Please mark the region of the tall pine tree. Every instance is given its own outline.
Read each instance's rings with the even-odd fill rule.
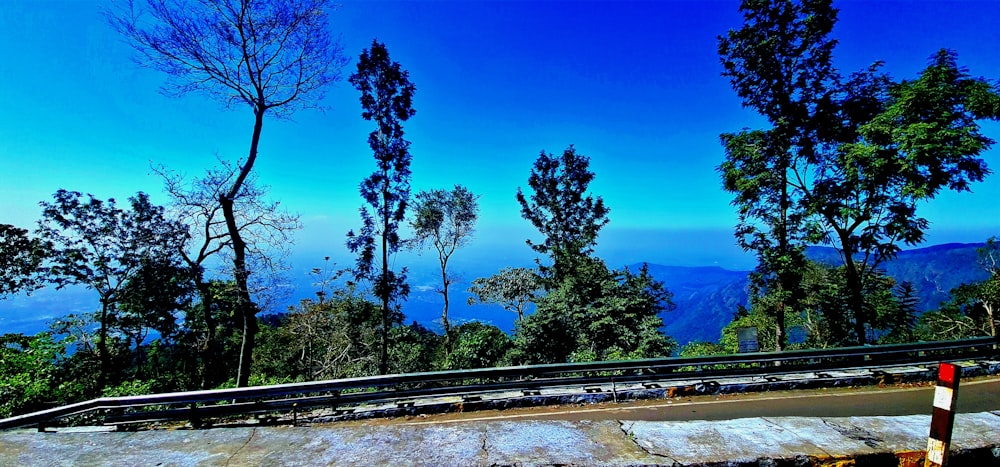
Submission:
[[[542,151],[533,166],[528,182],[532,192],[529,198],[518,188],[517,199],[521,207],[522,217],[529,221],[546,239],[539,244],[527,239],[527,244],[538,253],[549,254],[553,265],[541,267],[542,277],[550,285],[557,284],[572,274],[582,261],[591,255],[599,232],[608,222],[608,210],[601,197],[595,198],[587,193],[588,185],[594,178],[594,173],[589,170],[589,158],[577,152],[571,144],[559,158]]]
[[[391,61],[385,45],[374,39],[370,50],[366,49],[360,54],[357,70],[348,80],[361,92],[362,118],[376,123],[376,128],[369,134],[368,141],[378,168],[360,184],[359,192],[368,205],[360,209],[362,225],[358,231],[348,232],[347,247],[358,256],[354,271],[355,279],[370,282],[373,294],[381,301],[379,333],[380,338],[379,372],[384,375],[388,370],[388,348],[389,332],[392,326],[403,321],[399,303],[405,300],[409,292],[405,267],[398,271],[392,269],[392,258],[399,251],[402,242],[398,230],[404,219],[410,195],[410,165],[409,142],[405,139],[402,124],[415,114],[412,103],[415,86],[409,81],[408,72],[402,69],[399,63]]]

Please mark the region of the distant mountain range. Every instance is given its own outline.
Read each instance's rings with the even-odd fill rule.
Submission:
[[[902,251],[895,258],[879,267],[898,282],[910,282],[914,287],[920,300],[918,306],[921,311],[938,309],[941,303],[948,300],[951,289],[965,283],[983,281],[989,274],[978,265],[978,249],[984,247],[983,243],[966,244],[960,243],[949,243]],[[813,247],[806,251],[809,258],[825,264],[836,265],[841,264],[840,255],[835,249],[824,247]]]
[[[675,310],[663,314],[666,331],[682,345],[694,341],[717,341],[721,336],[721,329],[730,322],[739,305],[746,305],[748,298],[748,271],[731,271],[715,267],[678,267],[649,265],[651,274],[666,285],[674,294]],[[943,302],[948,300],[950,290],[960,284],[984,280],[988,274],[977,265],[977,250],[984,244],[960,244],[952,243],[902,251],[896,258],[881,265],[881,269],[898,282],[909,282],[913,284],[919,298],[918,308],[921,312],[936,309]],[[809,247],[806,254],[812,260],[835,266],[841,264],[841,258],[837,250],[827,247]]]
[[[676,310],[663,313],[666,332],[682,345],[694,341],[718,341],[724,326],[729,323],[738,307],[747,303],[747,271],[737,271],[714,267],[686,267],[649,264],[650,273],[665,284],[674,296]],[[985,279],[987,274],[976,264],[978,244],[945,244],[904,251],[893,260],[883,265],[883,269],[898,281],[908,281],[914,285],[920,299],[920,311],[936,309],[942,301],[947,300],[949,291],[957,285]],[[46,288],[29,297],[17,297],[0,302],[0,333],[17,332],[32,334],[46,329],[51,320],[70,313],[90,312],[97,309],[96,293],[79,287],[58,291]],[[474,261],[454,269],[463,279],[452,286],[450,320],[454,324],[475,320],[495,325],[508,332],[513,331],[515,315],[495,305],[468,305],[466,288],[473,278],[491,275],[501,268]],[[412,294],[402,308],[408,323],[415,321],[441,333],[440,317],[443,300],[437,290],[439,274],[434,263],[411,268],[409,279]],[[280,311],[304,298],[313,297],[315,278],[304,273],[293,275],[292,291],[286,304],[277,306],[273,311]],[[840,264],[839,254],[833,248],[813,247],[806,252],[811,259],[833,265]],[[629,266],[634,272],[640,267],[639,263]]]

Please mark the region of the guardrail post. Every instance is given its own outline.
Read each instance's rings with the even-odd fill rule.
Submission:
[[[949,450],[954,421],[955,405],[957,398],[961,370],[957,365],[942,362],[939,366],[939,378],[935,391],[931,424],[925,467],[941,467],[947,464]]]
[[[196,403],[189,404],[190,414],[190,421],[192,428],[197,429],[201,428],[202,424],[202,421],[198,413],[198,408]]]

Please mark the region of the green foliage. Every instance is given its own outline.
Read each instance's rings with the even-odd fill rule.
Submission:
[[[0,298],[23,291],[30,292],[42,286],[43,280],[42,263],[52,246],[41,239],[29,236],[28,231],[8,224],[0,224]]]
[[[447,357],[446,368],[453,369],[490,368],[503,365],[508,363],[507,356],[513,345],[511,337],[495,326],[484,324],[477,321],[472,321],[461,325],[455,328],[455,338],[454,347]]]
[[[102,397],[120,397],[145,395],[154,393],[153,386],[153,381],[149,380],[129,380],[112,387],[105,387],[102,393]]]
[[[872,327],[879,330],[881,335],[878,339],[879,344],[892,344],[913,342],[916,340],[915,329],[917,321],[917,296],[912,284],[908,282],[902,282],[891,290],[891,294],[886,294],[893,281],[886,277],[882,281],[883,286],[882,291],[868,300],[880,302],[881,306],[875,308],[875,318],[872,323]]]
[[[26,336],[22,334],[8,334],[0,335],[0,419],[23,413],[39,410],[66,401],[59,393],[58,380],[58,363],[65,358],[65,349],[48,333],[41,333],[34,336]]]
[[[274,378],[287,379],[293,382],[303,381],[301,360],[305,358],[300,349],[296,349],[295,342],[296,336],[289,329],[290,315],[269,315],[259,323],[259,331],[256,338],[257,342],[254,354],[254,363],[251,371],[251,375],[264,375]]]
[[[995,324],[991,324],[991,320],[995,319],[995,302],[991,301],[997,299],[998,280],[996,273],[988,279],[981,282],[961,285],[951,291],[952,300],[942,305],[941,309],[925,313],[920,317],[917,328],[917,333],[921,340],[946,340],[995,335],[996,329]]]
[[[67,401],[75,401],[98,396],[101,390],[94,375],[99,369],[100,363],[95,344],[96,336],[94,330],[94,314],[72,314],[50,322],[50,333],[66,351],[68,357],[57,364],[59,377],[60,393],[65,395]],[[132,362],[124,362],[123,367]]]
[[[379,317],[377,305],[355,294],[351,288],[335,292],[330,300],[316,301],[304,300],[287,314],[279,315],[262,322],[260,344],[255,354],[254,373],[296,381],[310,381],[374,375],[377,371],[378,350],[377,343]]]
[[[988,321],[991,335],[996,338],[998,334],[997,328],[1000,323],[996,312],[1000,306],[1000,244],[994,236],[987,240],[986,245],[978,250],[979,265],[991,276],[977,286],[976,297],[980,300]]]
[[[540,307],[536,312],[529,315],[515,323],[514,340],[514,348],[511,353],[512,363],[529,365],[533,364],[560,363],[569,361],[569,356],[577,347],[577,331],[568,314],[551,311],[543,311]]]
[[[188,235],[186,227],[165,217],[163,208],[150,203],[148,195],[141,192],[129,199],[130,209],[126,210],[118,207],[114,199],[103,201],[90,195],[83,201],[81,193],[59,190],[54,194],[52,203],[42,202],[43,212],[39,226],[40,236],[55,246],[51,259],[50,278],[60,286],[68,284],[80,284],[95,290],[100,298],[101,310],[98,316],[100,327],[96,344],[101,363],[97,386],[103,386],[111,369],[111,356],[109,347],[110,333],[115,330],[124,331],[117,321],[123,293],[130,280],[140,277],[145,264],[176,264],[176,258]],[[151,327],[152,323],[139,323],[139,327]]]
[[[128,279],[148,260],[171,258],[187,238],[187,227],[165,218],[163,208],[150,203],[148,195],[141,192],[129,199],[129,210],[120,209],[114,199],[103,201],[89,195],[84,201],[81,193],[58,190],[53,196],[53,203],[42,202],[42,219],[39,223],[39,232],[44,239],[52,242],[54,248],[50,278],[59,285],[80,284],[97,290],[103,301],[110,301]]]
[[[787,138],[806,136],[803,130],[813,130],[806,125],[819,102],[825,97],[825,88],[835,72],[831,64],[832,53],[837,41],[829,37],[837,18],[838,9],[832,8],[832,0],[779,0],[775,1],[745,0],[739,5],[744,21],[743,26],[719,37],[718,53],[724,68],[723,75],[729,77],[733,88],[746,106],[754,109],[762,115]]]
[[[679,357],[702,357],[709,356],[726,355],[730,353],[725,346],[718,343],[710,342],[701,341],[697,342],[692,342],[680,348]]]
[[[528,184],[532,192],[529,199],[519,188],[517,194],[523,216],[546,237],[543,243],[527,242],[536,252],[550,255],[551,266],[539,265],[540,284],[547,295],[533,299],[536,286],[532,276],[526,271],[511,270],[504,274],[481,280],[470,289],[482,301],[498,302],[519,313],[515,331],[515,347],[511,354],[512,361],[523,363],[546,363],[611,358],[636,358],[671,354],[676,343],[660,332],[663,322],[658,313],[672,308],[671,295],[659,282],[653,280],[645,265],[637,276],[628,270],[610,271],[601,259],[591,257],[599,231],[608,223],[608,210],[600,197],[595,198],[586,192],[595,175],[588,170],[589,158],[578,154],[571,145],[560,158],[541,152],[532,169]],[[522,307],[535,300],[536,312],[524,318]]]
[[[663,321],[659,312],[673,310],[672,295],[664,286],[649,275],[647,268],[644,264],[637,275],[626,269],[611,272],[602,281],[603,290],[601,296],[596,298],[582,319],[585,324],[582,343],[597,352],[600,359],[623,358],[640,358],[663,357],[672,354],[676,345],[670,338],[662,334]]]
[[[518,188],[517,199],[521,207],[521,215],[533,225],[545,238],[541,244],[528,240],[527,244],[536,252],[549,255],[553,265],[540,267],[541,276],[557,285],[566,277],[574,274],[578,262],[592,253],[600,229],[607,224],[609,211],[601,197],[593,198],[587,191],[589,184],[594,178],[593,172],[589,171],[589,158],[577,153],[571,144],[559,158],[542,151],[533,166],[528,182],[531,193],[529,198]]]
[[[242,316],[239,311],[240,295],[235,281],[209,280],[197,282],[199,301],[186,308],[183,328],[179,330],[178,335],[174,340],[178,344],[173,347],[177,358],[183,359],[183,368],[192,367],[184,373],[201,388],[206,389],[214,387],[231,378],[236,378],[236,370],[230,362],[238,361],[241,343]]]
[[[478,197],[464,186],[456,185],[452,191],[442,190],[430,190],[417,193],[413,209],[415,213],[411,225],[414,230],[415,239],[417,243],[430,242],[441,255],[448,256],[458,248],[468,243],[474,232],[475,223],[478,218]]]
[[[390,335],[391,345],[389,349],[390,361],[389,372],[394,374],[432,371],[436,369],[436,363],[440,357],[441,337],[414,321],[411,325],[394,327]]]
[[[821,348],[850,345],[858,341],[853,313],[849,297],[851,293],[848,283],[848,274],[843,266],[835,267],[809,261],[803,277],[803,289],[805,293],[800,310],[787,318],[792,325],[801,325],[807,334],[806,347]],[[898,283],[882,271],[869,271],[864,281],[865,287],[862,291],[863,309],[869,318],[865,327],[866,340],[870,342],[889,343],[913,342],[916,338],[913,332],[916,322],[918,299],[913,285],[908,282]]]
[[[249,380],[247,386],[266,386],[295,383],[300,381],[291,379],[286,376],[280,376],[254,373]],[[228,389],[238,387],[235,379],[230,379],[217,386],[217,389]]]
[[[536,272],[527,268],[512,268],[508,267],[489,277],[475,279],[467,290],[471,295],[468,300],[469,305],[476,303],[493,303],[498,304],[508,311],[517,313],[519,321],[523,320],[526,312],[542,289],[542,281]]]
[[[989,334],[989,330],[982,316],[981,310],[974,306],[968,307],[945,306],[940,310],[927,312],[919,317],[916,333],[920,340],[925,341],[951,340],[985,336]]]
[[[380,374],[389,370],[388,351],[390,329],[402,320],[399,303],[407,298],[409,287],[406,280],[406,267],[397,272],[391,269],[391,260],[401,247],[401,239],[397,229],[404,218],[410,195],[410,165],[409,142],[404,139],[402,124],[416,113],[411,104],[415,86],[409,81],[408,72],[402,69],[399,63],[391,61],[386,46],[374,39],[370,49],[363,50],[358,61],[357,70],[348,80],[361,92],[362,118],[376,123],[376,129],[369,134],[368,141],[376,160],[377,170],[360,183],[360,193],[367,205],[360,210],[362,226],[358,231],[348,231],[347,245],[351,252],[358,254],[354,272],[356,280],[365,280],[372,284],[372,292],[382,303],[380,329],[381,349],[379,364]],[[376,264],[376,255],[381,256]]]
[[[988,172],[983,161],[977,156],[991,147],[995,141],[981,134],[977,121],[981,119],[997,119],[1000,115],[1000,97],[995,86],[983,78],[973,78],[957,62],[957,54],[953,51],[942,49],[932,56],[928,67],[921,72],[918,80],[901,82],[890,87],[890,99],[885,109],[857,130],[862,138],[860,144],[849,146],[849,150],[875,150],[884,161],[889,156],[889,167],[866,163],[863,168],[886,170],[896,176],[890,181],[896,185],[903,199],[923,200],[932,198],[942,190],[969,191],[971,183],[981,181]],[[900,232],[903,239],[909,239],[910,235]]]
[[[609,358],[647,358],[671,355],[677,344],[661,332],[663,322],[658,313],[673,309],[670,292],[650,276],[645,265],[636,275],[627,269],[611,271],[600,259],[587,258],[581,260],[576,270],[577,274],[566,278],[546,295],[537,301],[537,311],[517,323],[514,357],[524,363],[549,363],[588,359],[605,360]]]
[[[848,291],[846,274],[843,267],[835,267],[809,261],[803,270],[801,278],[802,296],[795,310],[787,309],[784,318],[789,328],[800,328],[805,334],[805,342],[792,344],[788,348],[825,348],[850,345],[857,341],[854,331],[852,311],[847,304]],[[865,308],[873,318],[866,328],[868,340],[883,343],[914,342],[917,338],[913,331],[916,327],[917,299],[914,288],[907,281],[897,285],[893,279],[880,272],[874,272],[865,282],[867,286],[863,293]],[[723,336],[719,343],[726,353],[735,353],[739,349],[737,330],[744,327],[755,327],[758,331],[758,342],[760,351],[773,351],[777,349],[775,327],[774,311],[780,299],[766,293],[752,298],[749,310],[741,308],[723,331]]]
[[[178,314],[191,306],[195,290],[194,275],[187,266],[181,264],[177,256],[172,257],[143,259],[135,273],[130,276],[119,293],[119,311],[113,318],[113,327],[120,329],[133,340],[138,347],[147,336],[149,330],[155,331],[165,338],[171,338],[178,330],[176,319]]]
[[[845,259],[849,297],[859,344],[866,341],[864,326],[881,318],[865,309],[863,295],[869,273],[885,259],[895,257],[901,245],[921,242],[929,222],[917,216],[918,203],[934,198],[942,189],[966,191],[973,182],[981,181],[987,172],[984,162],[978,156],[994,142],[980,134],[977,119],[997,117],[996,105],[987,102],[1000,102],[996,89],[981,78],[972,78],[958,65],[955,53],[943,50],[936,54],[917,80],[895,83],[877,72],[877,65],[846,80],[841,87],[837,111],[845,125],[838,133],[832,135],[819,161],[824,173],[806,188],[812,197],[808,208],[821,217]]]

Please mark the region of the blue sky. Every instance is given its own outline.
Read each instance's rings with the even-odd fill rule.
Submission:
[[[417,88],[414,104],[417,114],[404,126],[412,143],[414,191],[463,184],[481,196],[481,221],[469,256],[521,263],[532,257],[523,240],[536,236],[520,215],[514,192],[525,185],[531,165],[541,149],[558,154],[570,144],[589,157],[597,178],[591,187],[612,209],[599,249],[614,265],[645,260],[666,264],[750,267],[750,260],[734,247],[730,231],[736,217],[714,169],[723,159],[718,133],[761,126],[761,119],[743,108],[720,72],[715,36],[741,24],[735,1],[579,2],[346,1],[331,17],[331,26],[352,58],[377,37],[409,73]],[[164,204],[160,180],[148,170],[152,161],[194,176],[210,166],[217,155],[233,160],[246,154],[253,117],[247,108],[229,109],[199,93],[176,98],[157,93],[164,76],[133,63],[133,53],[109,28],[99,12],[112,3],[104,0],[6,0],[0,13],[0,48],[5,56],[0,81],[0,222],[31,227],[39,216],[38,202],[62,188],[122,199],[142,189]],[[328,89],[322,111],[299,111],[291,121],[266,121],[256,171],[284,206],[300,214],[305,227],[297,236],[301,255],[345,257],[344,233],[359,224],[357,184],[375,167],[365,141],[371,125],[361,119],[357,92],[344,80]],[[840,40],[834,63],[849,72],[880,59],[896,78],[913,78],[938,48],[953,48],[974,76],[1000,77],[1000,2],[992,1],[844,1],[834,35]],[[993,176],[970,193],[943,195],[919,211],[932,222],[928,242],[975,242],[995,233],[1000,184]],[[996,148],[985,156],[992,166],[1000,167]],[[989,124],[986,134],[1000,138],[1000,126]]]

